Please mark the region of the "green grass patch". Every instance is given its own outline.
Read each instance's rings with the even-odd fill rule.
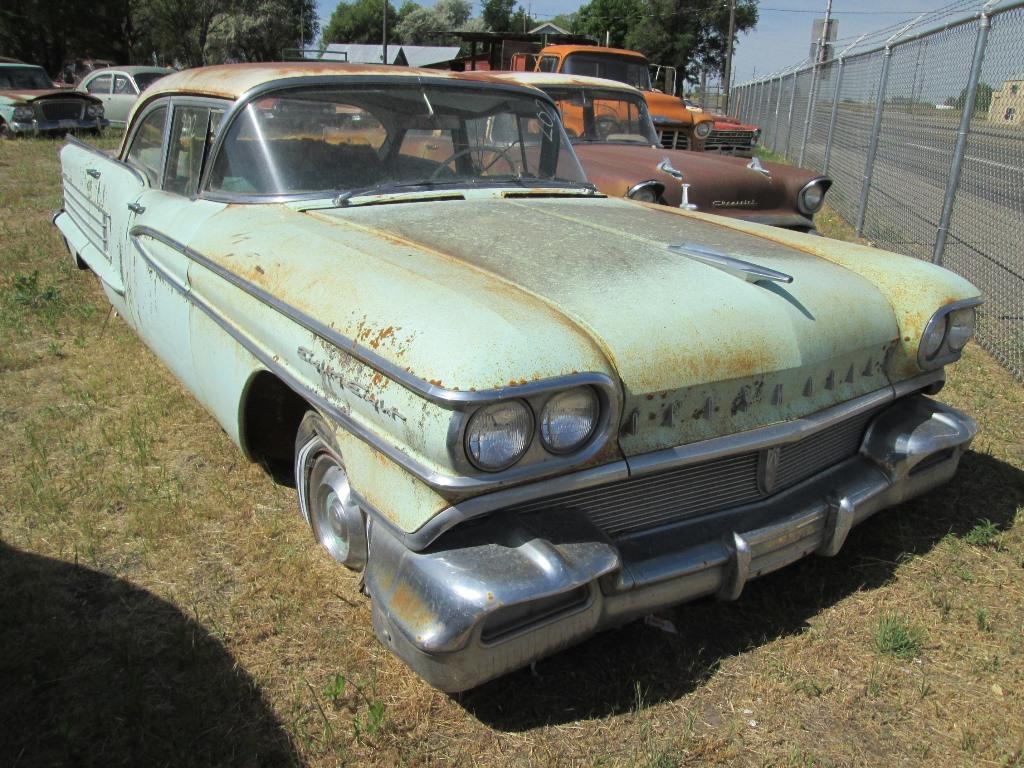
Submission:
[[[905,618],[895,613],[886,613],[879,618],[874,640],[875,649],[880,653],[891,655],[903,659],[911,659],[920,655],[924,641],[924,633],[920,628],[913,625]]]

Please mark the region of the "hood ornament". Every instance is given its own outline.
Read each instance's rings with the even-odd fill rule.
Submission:
[[[676,245],[668,245],[669,250],[718,269],[752,283],[768,280],[788,284],[793,282],[793,277],[784,273],[750,262],[726,255],[701,245],[693,243],[684,243]]]
[[[665,157],[657,164],[656,169],[674,178],[681,183],[682,196],[679,208],[687,210],[697,210],[698,206],[689,202],[688,197],[688,191],[691,184],[683,182],[683,173],[677,169],[673,167],[668,157]]]
[[[771,172],[763,166],[759,157],[754,155],[746,166],[750,170],[763,174],[765,176],[770,178]]]

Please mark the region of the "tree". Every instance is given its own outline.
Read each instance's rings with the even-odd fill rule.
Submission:
[[[593,0],[579,9],[577,21],[577,30],[581,33],[591,35],[604,44],[607,35],[611,47],[624,48],[630,30],[640,22],[643,16],[645,3],[641,0]]]
[[[991,104],[993,89],[990,85],[984,82],[979,82],[977,86],[974,109],[973,114],[987,113]],[[966,86],[955,99],[946,101],[951,104],[962,113],[966,103],[967,91]]]
[[[579,13],[575,12],[558,14],[549,20],[551,24],[555,25],[572,33],[576,33],[579,28]]]
[[[392,31],[398,23],[398,15],[393,5],[387,0],[355,0],[351,3],[341,2],[335,9],[323,33],[323,42],[328,43],[351,43],[380,44],[382,39],[383,8],[386,2],[388,27]]]
[[[632,26],[626,38],[626,46],[640,50],[654,63],[674,65],[687,80],[696,81],[701,70],[719,71],[723,68],[727,45],[729,13],[728,4],[715,0],[645,0],[643,16],[637,24]],[[737,0],[735,25],[734,46],[739,33],[755,27],[758,17],[757,0]]]
[[[457,44],[457,39],[450,32],[462,27],[470,19],[471,7],[469,0],[439,0],[433,8],[417,8],[401,18],[396,28],[396,35],[402,43],[424,45],[448,45]]]
[[[516,6],[516,0],[483,0],[482,7],[482,20],[489,31],[503,32],[513,30],[512,22],[513,12]]]
[[[295,48],[299,46],[300,38],[308,40],[315,34],[315,6],[313,0],[301,0],[297,3],[292,0],[247,0],[238,3],[233,10],[218,14],[212,19],[204,48],[204,58],[207,63],[242,61],[263,61],[280,59],[284,48]],[[306,30],[299,30],[302,21],[306,23]]]

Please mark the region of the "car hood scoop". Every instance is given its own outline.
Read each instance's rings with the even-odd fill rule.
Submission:
[[[496,276],[509,287],[543,301],[591,336],[614,367],[624,386],[624,451],[631,453],[797,417],[887,385],[882,365],[887,349],[898,336],[897,322],[888,302],[870,282],[839,266],[790,247],[695,218],[619,200],[483,200],[402,206],[402,216],[380,208],[320,211],[315,214],[378,233],[392,243],[398,238],[427,258],[441,257]],[[768,280],[749,283],[732,272],[669,249],[681,243],[699,243],[702,248],[793,277],[790,285]]]

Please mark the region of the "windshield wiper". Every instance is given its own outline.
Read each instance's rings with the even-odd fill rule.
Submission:
[[[401,191],[413,191],[417,188],[430,188],[431,182],[424,180],[418,180],[414,182],[384,182],[359,188],[350,189],[337,195],[333,201],[336,207],[347,207],[351,198],[358,197],[380,195]]]

